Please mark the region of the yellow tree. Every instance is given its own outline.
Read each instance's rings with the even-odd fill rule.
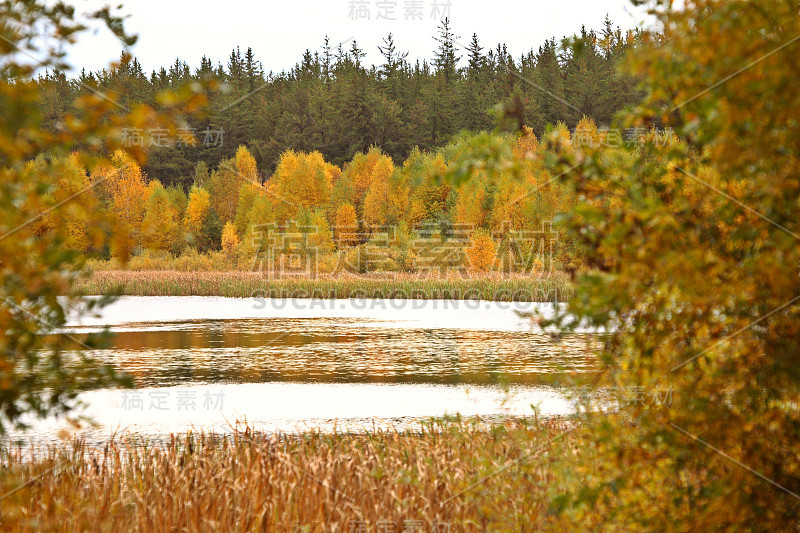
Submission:
[[[407,213],[407,220],[412,227],[424,220],[433,218],[445,212],[447,199],[452,186],[440,178],[447,173],[448,164],[441,152],[434,155],[424,154],[417,152],[412,154],[405,163],[403,171],[409,175],[411,181],[414,185]]]
[[[247,229],[241,234],[240,252],[243,257],[254,259],[259,251],[266,244],[264,235],[265,227],[266,227],[276,222],[276,218],[275,207],[272,198],[263,188],[259,188],[252,200],[252,204],[246,214],[244,227]]]
[[[584,115],[583,117],[577,124],[571,139],[573,146],[577,149],[584,147],[596,147],[600,146],[601,142],[608,144],[615,142],[614,139],[608,139],[607,135],[601,139],[601,135],[593,119]]]
[[[534,187],[534,188],[510,175],[503,174],[498,177],[491,216],[491,225],[494,230],[519,230],[524,228],[529,221],[528,208],[536,199],[541,189]]]
[[[240,187],[244,181],[238,172],[235,164],[235,160],[224,160],[220,164],[217,170],[212,172],[207,182],[206,188],[209,192],[211,205],[214,211],[222,222],[232,221],[235,220]]]
[[[364,200],[363,210],[363,214],[362,218],[366,227],[383,227],[386,223],[388,218],[389,202],[389,185],[388,180],[380,179],[372,182]]]
[[[333,182],[333,186],[331,192],[331,196],[327,211],[330,220],[335,222],[336,212],[341,205],[346,204],[355,205],[355,191],[351,177],[342,172]]]
[[[309,246],[315,254],[321,256],[332,252],[334,247],[332,231],[323,210],[318,210],[311,214],[310,222],[311,228],[311,233],[309,237]]]
[[[514,153],[517,158],[531,160],[537,157],[539,146],[538,140],[532,129],[528,126],[523,126],[514,148]]]
[[[231,222],[227,222],[223,228],[221,239],[222,250],[230,257],[234,257],[237,249],[240,243],[236,228]]]
[[[90,242],[90,233],[89,222],[92,217],[92,212],[98,208],[98,202],[96,198],[86,171],[81,165],[76,154],[54,159],[50,164],[51,169],[56,179],[52,191],[46,196],[55,204],[75,195],[85,196],[82,202],[68,202],[59,209],[48,211],[34,227],[39,236],[52,231],[57,227],[66,229],[67,235],[66,246],[86,252],[92,244],[97,247],[100,243],[97,236]],[[49,174],[46,163],[40,157],[34,162],[29,163],[34,172],[38,172],[45,176]]]
[[[174,205],[169,194],[158,180],[153,180],[149,185],[149,197],[146,203],[142,229],[142,243],[145,248],[155,251],[167,251],[174,250],[179,247],[180,231],[180,214]]]
[[[267,190],[274,202],[276,210],[276,217],[279,222],[283,222],[296,219],[301,208],[313,209],[326,206],[330,199],[333,179],[337,176],[337,169],[332,165],[324,161],[323,156],[318,152],[306,153],[290,151],[283,153],[274,173],[267,184]]]
[[[325,162],[324,169],[325,174],[328,185],[332,188],[335,183],[341,178],[342,172],[341,168],[336,165],[329,163]],[[321,154],[318,156],[321,158]]]
[[[479,173],[467,183],[460,185],[455,205],[454,221],[459,224],[474,228],[484,228],[488,225],[488,221],[493,200],[493,189],[492,185],[487,178],[484,173]]]
[[[380,159],[374,167],[370,185],[363,203],[363,220],[366,226],[371,227],[394,226],[405,217],[408,208],[410,192],[410,187],[408,183],[408,175],[399,169],[395,169],[389,157],[387,156]]]
[[[193,187],[189,195],[186,217],[184,227],[189,231],[193,233],[200,233],[205,218],[210,208],[210,196],[207,190],[199,187]]]
[[[220,222],[211,204],[209,192],[203,188],[197,187],[193,187],[190,192],[185,221],[184,226],[186,230],[190,235],[195,245],[198,249],[203,251],[217,248],[220,243]]]
[[[357,153],[349,164],[345,168],[343,174],[353,184],[354,196],[354,205],[357,209],[361,208],[368,192],[372,184],[381,180],[388,180],[394,170],[394,166],[390,157],[382,153],[380,149],[373,147],[365,154],[361,153]]]
[[[251,228],[255,226],[262,226],[267,225],[276,221],[276,214],[275,203],[270,195],[262,190],[255,196],[251,207],[247,215],[247,227]]]
[[[149,193],[145,177],[139,165],[132,157],[122,150],[117,150],[112,157],[111,165],[103,165],[96,168],[91,177],[92,181],[100,191],[103,191],[110,210],[133,234],[135,239],[140,235],[146,201]]]
[[[336,213],[334,233],[340,245],[352,245],[357,243],[358,223],[355,208],[350,204],[342,204],[338,209]]]
[[[549,135],[547,139],[548,143],[548,148],[554,149],[561,153],[571,153],[573,148],[572,135],[567,125],[563,122],[558,122],[551,135]]]
[[[166,188],[171,204],[178,214],[180,222],[184,221],[188,203],[188,198],[183,188],[177,184]]]
[[[468,247],[466,251],[469,262],[470,269],[477,272],[489,272],[493,267],[495,262],[496,252],[496,245],[488,232],[484,230],[478,230],[472,236]]]
[[[246,146],[240,144],[235,155],[235,167],[240,179],[244,181],[258,183],[258,173],[256,161],[249,151]]]
[[[384,226],[387,220],[388,196],[388,183],[384,182],[381,182],[372,184],[364,200],[363,213],[363,220],[366,228],[376,228]]]
[[[264,190],[262,186],[255,182],[248,181],[240,186],[239,193],[239,198],[237,203],[235,220],[234,222],[238,234],[243,235],[246,233],[248,224],[248,216],[256,200],[259,196],[264,194]]]
[[[256,161],[245,146],[240,145],[233,159],[224,160],[220,163],[217,170],[208,177],[206,187],[210,194],[211,202],[214,211],[222,222],[236,221],[243,190],[245,191],[245,204],[252,198],[251,191],[260,188]],[[245,205],[238,219],[237,227],[244,223],[244,214],[250,206]],[[240,231],[244,230],[243,226]]]

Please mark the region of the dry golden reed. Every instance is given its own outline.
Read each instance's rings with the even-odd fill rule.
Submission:
[[[570,422],[563,420],[518,420],[490,424],[464,419],[423,423],[405,431],[375,429],[367,434],[309,432],[296,436],[258,434],[246,428],[225,437],[190,435],[161,444],[139,445],[118,441],[96,449],[79,443],[47,449],[33,460],[23,450],[4,454],[0,527],[4,531],[306,531],[310,532],[339,531],[379,531],[380,524],[399,532],[418,526],[417,531],[531,531],[546,518],[548,488],[557,481],[547,466],[556,446],[570,448]]]
[[[88,294],[108,294],[119,290],[124,295],[147,296],[203,296],[293,298],[397,298],[505,301],[563,301],[572,295],[574,286],[565,274],[556,274],[540,277],[486,273],[478,277],[460,277],[455,275],[439,277],[427,277],[411,274],[388,273],[364,275],[340,274],[311,277],[290,277],[272,278],[258,272],[238,271],[227,272],[139,271],[109,270],[97,271],[74,287],[74,292]]]

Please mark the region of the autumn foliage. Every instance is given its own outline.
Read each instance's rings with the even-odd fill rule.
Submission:
[[[174,134],[180,126],[180,120],[204,104],[200,84],[170,93],[159,91],[160,108],[139,104],[128,108],[115,100],[119,95],[112,91],[104,95],[95,91],[72,101],[55,128],[47,127],[40,106],[43,93],[32,80],[36,70],[64,71],[64,51],[86,27],[106,28],[129,45],[135,41],[125,33],[121,18],[107,10],[81,15],[71,5],[34,1],[0,3],[0,63],[3,69],[0,78],[0,414],[0,433],[26,418],[63,413],[74,407],[77,391],[113,384],[129,384],[110,366],[101,364],[80,350],[98,347],[103,335],[59,335],[69,313],[96,309],[108,302],[105,298],[82,303],[69,294],[76,281],[86,274],[86,258],[115,256],[123,264],[139,242],[158,248],[173,244],[178,235],[173,230],[178,217],[170,211],[170,203],[156,184],[151,190],[141,168],[146,156],[141,146],[126,146],[123,140],[125,129],[165,131]],[[159,214],[159,229],[149,212]],[[68,348],[72,354],[64,356],[61,349]]]
[[[606,369],[598,384],[598,400],[607,390],[625,390],[632,401],[606,413],[599,402],[583,402],[589,413],[578,431],[586,446],[577,457],[565,456],[556,469],[564,484],[552,493],[553,530],[795,531],[800,490],[800,410],[800,326],[799,227],[796,215],[800,200],[800,94],[795,90],[799,24],[796,3],[776,0],[751,2],[697,0],[673,10],[672,2],[653,2],[664,35],[650,35],[646,46],[631,58],[630,71],[643,78],[648,95],[643,105],[622,118],[624,127],[646,130],[655,122],[673,128],[682,142],[665,143],[660,133],[651,131],[635,149],[584,145],[571,151],[555,132],[541,142],[550,147],[552,173],[574,192],[575,207],[563,217],[561,228],[582,248],[595,273],[581,276],[567,315],[556,321],[569,330],[582,321],[609,332],[599,356]],[[640,398],[669,393],[669,400],[655,405]]]
[[[489,234],[485,231],[479,231],[474,234],[467,249],[467,256],[468,254],[470,268],[478,272],[486,272],[492,269],[495,259],[496,248],[494,242]]]
[[[232,269],[249,269],[262,248],[266,227],[270,235],[298,232],[316,236],[302,246],[303,253],[326,255],[319,268],[373,269],[407,271],[426,269],[486,272],[496,267],[492,255],[507,232],[535,233],[574,202],[566,188],[554,181],[544,165],[544,149],[528,127],[521,135],[487,134],[502,150],[502,172],[470,171],[469,181],[457,186],[443,178],[469,160],[471,137],[458,138],[439,151],[430,153],[416,150],[399,166],[377,147],[358,154],[342,169],[324,160],[320,152],[285,151],[273,174],[264,178],[248,148],[240,145],[234,158],[221,161],[217,168],[197,167],[193,184],[188,193],[176,185],[166,188],[157,180],[150,180],[133,160],[120,151],[109,162],[87,173],[73,162],[61,185],[67,192],[86,183],[96,183],[96,190],[85,191],[87,198],[118,221],[116,236],[128,254],[178,258],[183,254],[225,251]],[[426,255],[436,254],[437,246],[429,237],[432,230],[443,246],[454,250],[434,265]],[[385,260],[373,261],[357,259],[378,246],[387,249]],[[566,246],[557,258],[560,264],[574,264],[580,256]],[[77,219],[70,226],[85,250],[89,246]],[[595,127],[587,118],[581,124]],[[559,126],[562,135],[570,135]],[[111,249],[111,257],[120,255]]]

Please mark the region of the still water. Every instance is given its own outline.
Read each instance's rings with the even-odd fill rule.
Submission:
[[[587,331],[554,339],[517,312],[553,315],[552,304],[426,300],[262,300],[207,297],[123,297],[94,317],[72,318],[64,332],[77,336],[107,325],[116,334],[108,348],[91,352],[92,357],[111,363],[134,377],[137,390],[104,389],[81,394],[85,407],[79,412],[95,422],[76,430],[64,419],[37,420],[29,432],[11,434],[14,440],[42,443],[77,435],[94,442],[125,433],[153,439],[191,430],[226,432],[239,423],[264,431],[297,432],[312,428],[326,430],[359,430],[390,426],[402,427],[426,417],[448,415],[492,417],[533,415],[535,405],[540,415],[566,414],[572,409],[565,388],[590,378],[596,366],[589,352],[595,336]]]

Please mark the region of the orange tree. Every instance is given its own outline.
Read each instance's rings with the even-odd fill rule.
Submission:
[[[110,367],[100,366],[81,351],[98,343],[98,337],[81,338],[52,334],[66,322],[69,311],[87,307],[86,301],[59,297],[70,293],[73,281],[84,272],[83,246],[98,250],[110,245],[124,251],[128,244],[109,242],[109,235],[123,235],[115,230],[118,221],[95,208],[97,198],[89,192],[101,180],[95,180],[77,190],[57,186],[63,174],[62,161],[69,157],[74,164],[91,170],[110,167],[109,155],[119,148],[141,165],[145,154],[135,147],[124,146],[126,131],[134,128],[143,131],[162,127],[175,134],[182,115],[198,110],[205,101],[200,87],[188,87],[181,93],[161,95],[158,110],[141,105],[129,109],[116,101],[113,93],[102,94],[94,88],[72,104],[73,111],[53,129],[43,128],[38,89],[30,77],[41,68],[65,70],[64,51],[91,21],[101,20],[127,46],[135,40],[124,32],[122,20],[108,8],[84,15],[76,14],[74,8],[62,2],[26,1],[0,1],[0,196],[0,431],[21,420],[23,414],[41,415],[66,411],[75,404],[77,391],[119,379]],[[70,231],[70,224],[47,224],[44,232],[42,222],[59,220],[55,215],[65,209],[79,217],[85,229],[78,244]],[[88,303],[89,307],[105,303],[101,300]],[[70,348],[68,357],[61,349]],[[28,162],[39,157],[37,165]]]
[[[577,206],[562,218],[562,229],[585,246],[595,274],[583,276],[567,315],[557,320],[563,328],[573,327],[578,319],[608,329],[600,355],[605,370],[599,385],[619,401],[618,408],[597,410],[579,426],[587,446],[558,465],[551,510],[554,529],[573,527],[615,530],[795,530],[800,509],[800,283],[797,270],[800,259],[800,95],[794,86],[800,53],[800,24],[796,2],[777,0],[730,1],[688,0],[680,11],[664,0],[651,6],[662,27],[631,59],[629,69],[643,80],[648,95],[642,106],[623,119],[622,128],[673,128],[683,142],[668,142],[667,136],[651,131],[639,145],[599,149],[581,147],[568,154],[551,141],[548,160],[556,175],[577,165],[560,179],[575,191]]]

